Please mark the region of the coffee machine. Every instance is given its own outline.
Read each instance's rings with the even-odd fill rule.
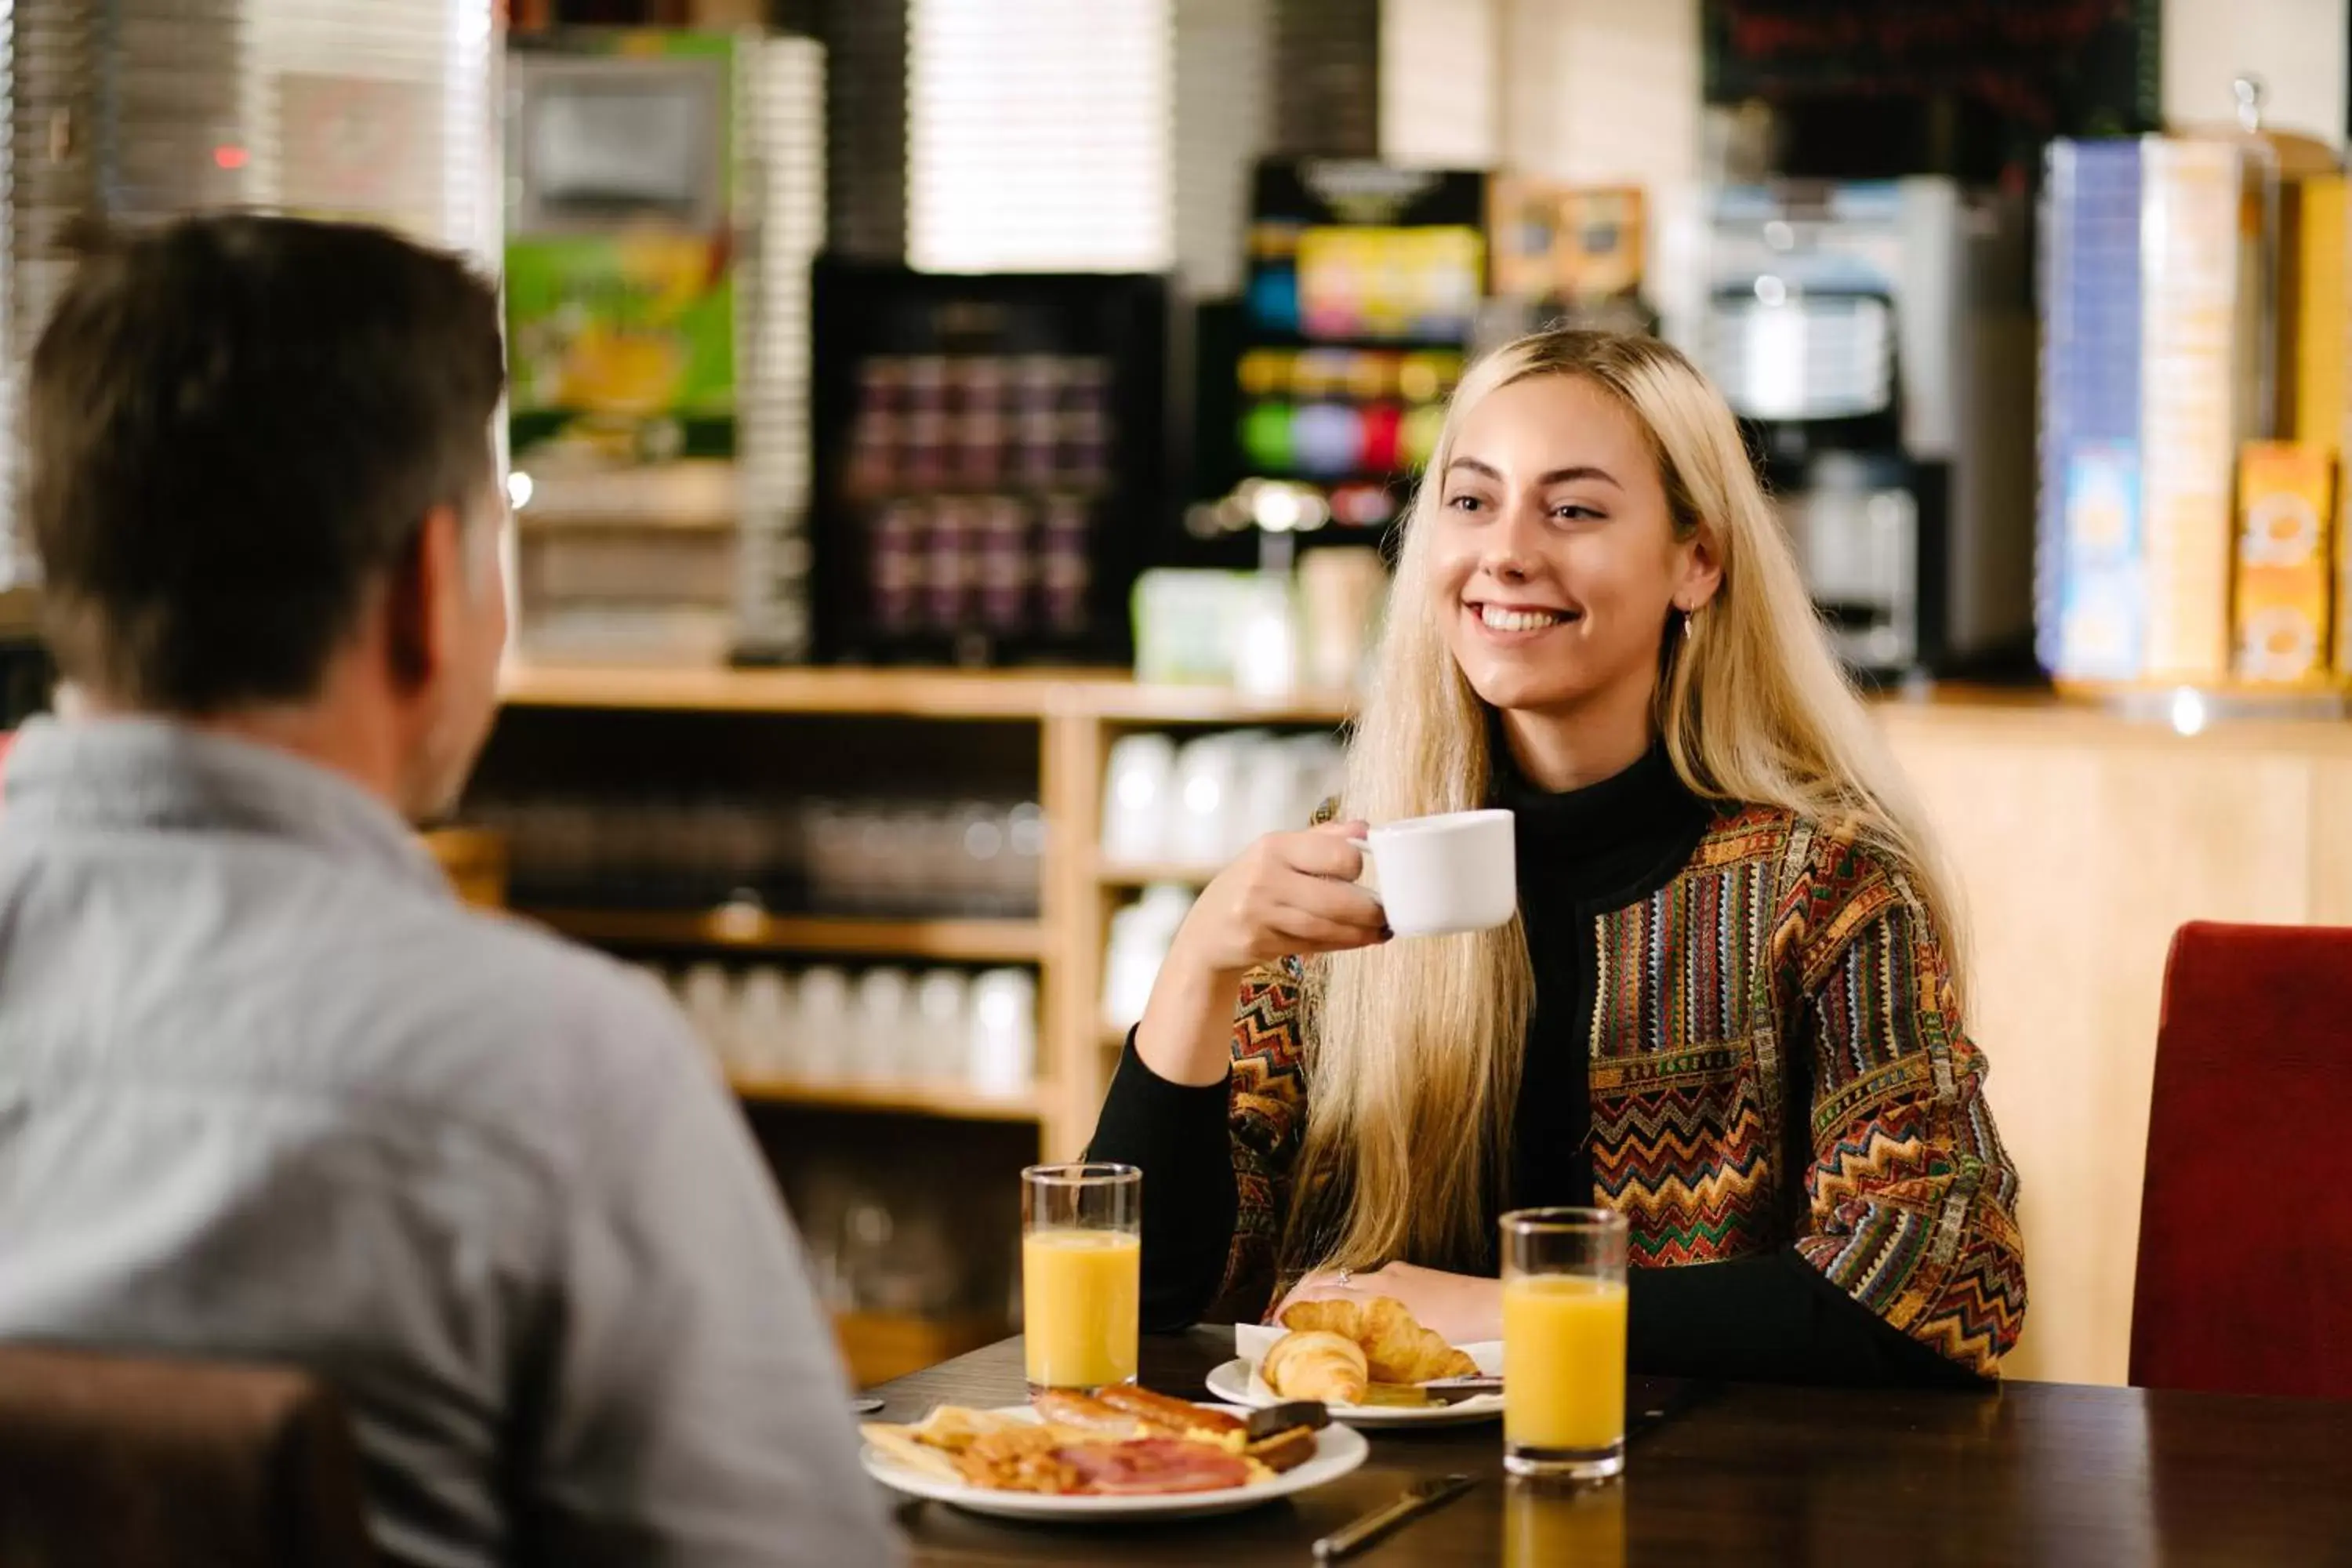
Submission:
[[[1705,276],[1697,321],[1678,323],[1674,333],[1715,380],[1743,425],[1815,600],[1849,668],[1874,683],[1977,671],[2026,657],[2032,636],[2034,348],[2026,209],[2022,198],[1972,193],[1944,178],[1732,187],[1708,193],[1700,256]]]

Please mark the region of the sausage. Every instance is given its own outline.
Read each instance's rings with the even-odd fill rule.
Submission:
[[[1105,1400],[1065,1390],[1049,1390],[1034,1396],[1032,1407],[1049,1424],[1124,1438],[1138,1435],[1139,1421],[1135,1414],[1114,1407]]]
[[[1117,1385],[1100,1390],[1099,1403],[1140,1419],[1153,1426],[1175,1433],[1203,1432],[1220,1437],[1244,1430],[1245,1424],[1230,1414],[1185,1402],[1134,1385]]]

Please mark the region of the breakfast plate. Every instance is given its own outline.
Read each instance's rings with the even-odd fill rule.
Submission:
[[[911,1464],[870,1440],[860,1456],[866,1473],[883,1484],[909,1496],[942,1502],[975,1513],[1023,1520],[1088,1521],[1157,1521],[1234,1513],[1317,1488],[1357,1469],[1369,1455],[1369,1443],[1360,1434],[1334,1424],[1316,1432],[1314,1453],[1294,1468],[1252,1482],[1208,1490],[1160,1492],[1135,1495],[1074,1495],[1002,1489],[953,1479]],[[984,1415],[1032,1425],[1044,1425],[1035,1409],[1012,1405]],[[1243,1412],[1212,1404],[1202,1407],[1240,1415]]]
[[[1213,1369],[1205,1380],[1208,1392],[1216,1398],[1245,1408],[1263,1408],[1281,1403],[1281,1398],[1257,1372],[1267,1352],[1287,1331],[1277,1325],[1240,1324],[1235,1331],[1237,1356]],[[1423,1407],[1334,1403],[1328,1405],[1331,1419],[1357,1427],[1438,1426],[1479,1422],[1499,1418],[1505,1406],[1502,1394],[1482,1394],[1450,1404],[1433,1404]],[[1481,1374],[1500,1375],[1502,1369],[1502,1344],[1495,1340],[1458,1347],[1475,1363]]]

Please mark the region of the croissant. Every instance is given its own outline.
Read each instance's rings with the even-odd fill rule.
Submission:
[[[1353,1340],[1334,1332],[1313,1331],[1286,1334],[1268,1351],[1260,1371],[1267,1384],[1282,1398],[1313,1400],[1328,1404],[1355,1404],[1364,1395],[1370,1380],[1366,1353]]]
[[[1346,1300],[1311,1300],[1294,1302],[1285,1309],[1279,1320],[1285,1328],[1297,1331],[1328,1331],[1354,1340],[1358,1338],[1362,1313],[1358,1302]]]
[[[1375,1382],[1416,1384],[1440,1378],[1475,1375],[1478,1370],[1474,1360],[1433,1331],[1420,1324],[1401,1301],[1379,1297],[1365,1305],[1365,1321],[1357,1339],[1364,1350]]]
[[[1335,1300],[1294,1302],[1280,1319],[1285,1328],[1303,1331],[1328,1331],[1349,1337],[1364,1351],[1372,1381],[1383,1384],[1416,1384],[1438,1378],[1475,1375],[1475,1361],[1419,1323],[1401,1301],[1381,1296],[1368,1302]]]

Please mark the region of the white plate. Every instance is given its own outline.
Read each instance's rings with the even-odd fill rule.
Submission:
[[[1233,1513],[1318,1487],[1356,1469],[1370,1453],[1367,1439],[1344,1426],[1332,1426],[1318,1432],[1316,1455],[1303,1464],[1263,1482],[1211,1491],[1148,1496],[1062,1496],[994,1489],[944,1480],[912,1468],[869,1445],[863,1449],[862,1461],[868,1475],[898,1491],[983,1514],[1030,1520],[1162,1520]],[[1037,1415],[1027,1406],[1012,1406],[992,1413],[1035,1423]]]
[[[1244,1324],[1236,1326],[1236,1348],[1241,1355],[1215,1368],[1205,1380],[1208,1391],[1219,1399],[1257,1409],[1282,1402],[1256,1372],[1266,1352],[1287,1331],[1276,1326]],[[1456,1404],[1419,1408],[1332,1404],[1328,1407],[1334,1420],[1362,1427],[1424,1426],[1475,1423],[1499,1417],[1505,1406],[1502,1394],[1480,1394]],[[1483,1374],[1499,1375],[1503,1367],[1501,1342],[1482,1342],[1458,1347],[1470,1355]]]

